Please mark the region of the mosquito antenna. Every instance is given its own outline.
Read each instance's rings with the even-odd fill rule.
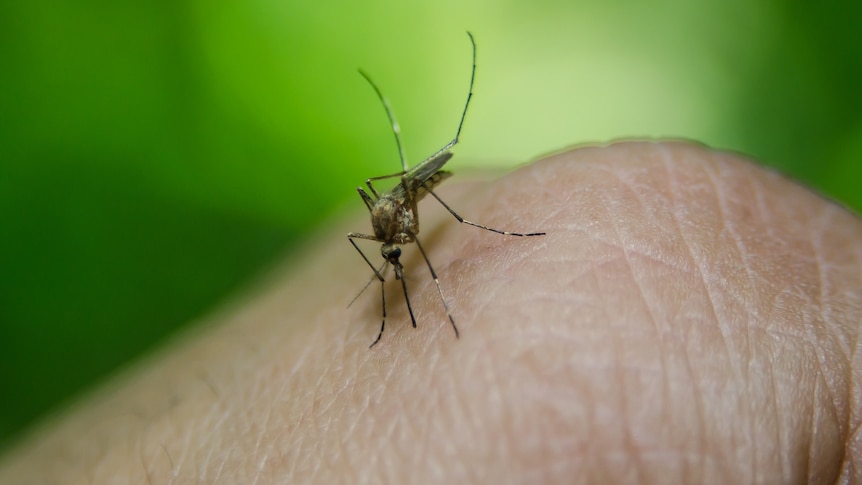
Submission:
[[[466,31],[472,45],[472,64],[470,81],[467,99],[459,122],[455,137],[447,144],[432,155],[429,159],[433,159],[442,153],[450,149],[458,143],[460,135],[465,119],[468,108],[473,95],[473,91],[476,68],[476,52],[477,50],[474,38],[471,32]]]
[[[408,169],[406,155],[401,138],[400,131],[400,126],[397,121],[391,108],[388,101],[379,88],[369,76],[361,69],[359,69],[359,73],[364,77],[373,88],[383,105],[391,124],[391,127],[395,137],[403,170],[405,173]]]
[[[473,90],[476,68],[476,52],[477,50],[474,38],[471,32],[467,31],[472,47],[472,59],[471,76],[469,86],[468,95],[459,123],[455,138],[450,143],[447,147],[454,146],[459,140],[460,135],[471,99],[473,95]]]

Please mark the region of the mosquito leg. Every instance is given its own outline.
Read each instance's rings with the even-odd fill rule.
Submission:
[[[393,265],[397,279],[401,281],[402,286],[406,302],[411,319],[413,328],[416,328],[417,326],[415,317],[412,308],[411,302],[410,302],[406,284],[403,273],[403,265],[399,262],[394,262]]]
[[[370,191],[374,194],[375,198],[379,198],[380,197],[378,193],[371,182],[375,181],[382,180],[399,177],[403,177],[406,172],[407,171],[403,171],[398,173],[368,178],[365,182]]]
[[[366,183],[368,183],[372,181],[384,180],[386,179],[400,177],[406,173],[408,171],[402,171],[397,173],[380,176],[371,177],[367,179],[366,178]]]
[[[402,286],[409,313],[411,318],[413,328],[417,327],[416,319],[415,319],[410,300],[408,294],[405,280],[402,277],[401,280]]]
[[[357,187],[357,191],[363,200],[369,211],[373,211],[372,210],[374,203],[374,199],[365,192],[361,187]],[[376,198],[380,197],[369,183],[369,187],[372,192]]]
[[[381,279],[381,287],[382,309],[382,321],[380,329],[378,334],[376,338],[369,347],[369,349],[371,348],[379,342],[382,336],[382,334],[385,328],[386,313],[385,292],[385,286],[383,281]]]
[[[414,239],[429,269],[436,286],[437,290],[451,324],[455,332],[456,338],[459,338],[459,332],[453,318],[449,307],[443,295],[437,274],[433,268],[427,255],[423,247],[417,238]]]
[[[363,252],[354,241],[354,238],[377,240],[377,238],[372,236],[356,233],[349,233],[348,236],[350,242],[374,272],[375,277],[380,281],[381,285],[382,313],[382,321],[380,330],[377,337],[369,347],[370,348],[374,346],[380,340],[385,327],[386,314],[385,291],[385,279],[382,274],[382,270],[384,270],[388,262],[385,262],[383,266],[379,269],[374,266]],[[369,286],[367,285],[360,291],[360,295]],[[415,319],[414,321],[414,328],[415,326]]]
[[[347,236],[350,242],[356,250],[357,250],[368,265],[374,272],[374,273],[379,281],[384,282],[384,278],[380,272],[370,261],[364,253],[355,242],[353,238],[367,239],[377,241],[379,240],[376,237],[368,235],[350,232]]]
[[[438,196],[430,189],[427,185],[423,184],[424,188],[439,202],[443,205],[445,209],[453,215],[459,222],[500,234],[505,235],[517,236],[521,237],[547,235],[545,232],[523,233],[519,233],[501,230],[482,225],[465,219],[458,214],[452,209]]]
[[[367,283],[363,287],[356,295],[351,301],[346,308],[350,308],[355,301],[368,289],[373,281],[377,280],[377,274],[372,274]],[[385,262],[378,268],[378,272],[385,278],[385,272],[386,266],[390,263]]]

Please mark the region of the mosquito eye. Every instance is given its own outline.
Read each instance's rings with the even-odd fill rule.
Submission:
[[[396,248],[390,253],[389,254],[389,258],[393,258],[396,259],[400,258],[401,254],[401,250],[400,248]]]

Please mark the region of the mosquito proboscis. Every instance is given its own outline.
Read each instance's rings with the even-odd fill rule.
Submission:
[[[400,280],[413,327],[417,327],[404,276],[404,267],[400,261],[402,245],[415,242],[428,267],[457,339],[459,331],[442,291],[438,276],[431,263],[424,248],[418,239],[419,225],[417,203],[429,193],[461,223],[504,235],[524,237],[545,235],[545,232],[521,233],[499,230],[464,219],[445,203],[433,190],[438,185],[453,174],[440,169],[453,157],[451,150],[458,142],[470,102],[472,98],[476,67],[476,45],[472,34],[467,31],[472,47],[472,67],[468,95],[454,138],[429,157],[412,168],[408,167],[398,124],[388,101],[374,82],[363,70],[358,71],[372,87],[383,105],[390,122],[396,141],[403,170],[393,174],[369,178],[364,181],[371,195],[361,187],[356,188],[369,211],[374,234],[348,233],[348,239],[374,273],[369,285],[375,278],[381,282],[382,321],[379,333],[369,348],[377,344],[381,340],[386,321],[385,274],[390,264],[394,269],[396,280]],[[366,239],[382,243],[381,252],[384,262],[378,269],[356,244],[355,239]],[[399,183],[388,191],[379,194],[372,182],[399,177]]]

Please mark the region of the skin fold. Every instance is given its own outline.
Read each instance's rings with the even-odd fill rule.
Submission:
[[[465,218],[505,231],[547,231],[547,236],[524,238],[502,236],[458,223],[429,196],[419,206],[421,240],[431,259],[462,337],[456,339],[430,275],[415,245],[403,246],[405,277],[419,328],[412,329],[399,283],[388,273],[386,330],[373,350],[368,348],[380,326],[380,287],[376,281],[347,309],[347,305],[372,274],[345,238],[348,231],[370,231],[366,208],[357,200],[355,213],[325,228],[263,280],[156,353],[132,366],[61,414],[46,421],[0,459],[1,483],[860,483],[860,325],[862,321],[862,224],[857,216],[788,179],[733,155],[683,143],[621,143],[572,150],[539,160],[498,179],[459,183],[458,174],[435,192]],[[362,246],[373,263],[381,264],[378,243]]]

